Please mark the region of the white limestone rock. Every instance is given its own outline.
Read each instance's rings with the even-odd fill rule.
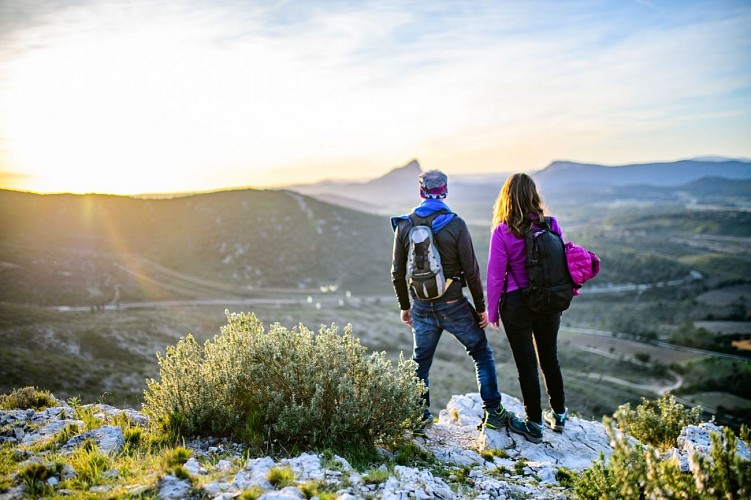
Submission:
[[[187,480],[182,480],[172,475],[167,475],[159,482],[159,489],[158,498],[166,500],[176,499],[183,499],[188,497],[192,488],[190,484]]]
[[[711,438],[711,434],[715,433],[722,436],[722,428],[711,422],[705,422],[697,425],[691,425],[683,428],[677,440],[677,447],[668,450],[662,455],[663,460],[674,459],[678,460],[680,467],[683,472],[688,472],[690,469],[690,458],[695,452],[701,456],[709,458],[712,444]],[[751,452],[747,444],[737,438],[736,447],[736,455],[745,460],[751,461]]]
[[[61,453],[70,452],[87,440],[91,439],[98,445],[101,453],[110,455],[118,453],[123,447],[125,442],[123,431],[120,426],[114,426],[106,425],[95,429],[91,430],[74,437],[61,447]]]
[[[414,498],[455,498],[456,496],[447,483],[440,478],[436,477],[428,470],[398,465],[394,467],[394,473],[396,477],[392,476],[386,481],[383,490],[383,498],[405,498],[414,495]]]
[[[229,471],[232,467],[233,466],[231,461],[224,459],[223,459],[216,463],[214,467],[214,469],[218,471],[225,472]]]
[[[244,490],[252,488],[253,486],[257,486],[265,490],[273,489],[267,478],[269,470],[276,465],[274,461],[270,456],[261,458],[249,459],[246,463],[245,469],[236,474],[231,484],[232,489]]]
[[[295,458],[283,460],[282,463],[288,465],[294,473],[296,478],[301,481],[314,480],[323,480],[325,476],[324,472],[321,467],[321,463],[320,459],[317,455],[310,453],[303,453],[303,454]]]
[[[81,429],[83,429],[85,425],[83,421],[79,420],[68,419],[56,420],[46,419],[39,422],[40,423],[48,422],[37,430],[23,433],[22,444],[26,445],[30,445],[53,437],[57,434],[62,431],[70,425],[74,425]]]
[[[200,464],[193,456],[187,460],[183,466],[190,474],[195,475],[203,475],[207,474],[207,469],[200,465]]]
[[[540,466],[563,467],[574,470],[582,470],[591,466],[592,462],[598,459],[600,451],[608,457],[612,451],[606,429],[601,423],[588,421],[572,417],[567,422],[564,432],[557,433],[545,428],[542,442],[538,444],[529,442],[522,436],[511,432],[504,428],[498,430],[486,429],[481,433],[476,428],[484,415],[479,393],[472,393],[461,396],[453,396],[447,408],[455,409],[459,416],[441,413],[439,422],[460,428],[465,436],[464,442],[468,441],[473,433],[477,433],[480,440],[478,449],[505,449],[511,458],[523,458]],[[517,399],[504,394],[503,405],[509,411],[523,415],[523,404]],[[459,425],[463,422],[470,425]],[[466,416],[463,412],[470,412]]]
[[[92,407],[94,410],[94,417],[103,420],[108,420],[123,415],[134,425],[144,427],[148,425],[149,420],[148,416],[133,409],[129,408],[121,409],[105,404],[94,404],[90,405],[84,405],[83,408]]]

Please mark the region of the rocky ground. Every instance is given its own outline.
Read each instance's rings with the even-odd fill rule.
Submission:
[[[227,499],[242,496],[266,499],[294,499],[316,497],[305,484],[325,485],[328,497],[343,500],[362,498],[412,499],[445,498],[566,498],[572,496],[563,479],[586,469],[602,454],[607,458],[613,449],[602,423],[573,418],[569,420],[563,433],[545,432],[542,443],[534,444],[507,430],[477,430],[483,414],[479,397],[477,393],[453,397],[424,438],[414,438],[414,443],[424,452],[436,458],[430,466],[397,465],[388,451],[382,449],[383,465],[369,471],[356,471],[344,458],[305,453],[291,458],[247,457],[242,446],[214,439],[199,439],[185,444],[193,452],[182,468],[188,475],[157,472],[131,484],[120,478],[121,472],[115,469],[104,472],[102,484],[92,487],[89,493],[102,497],[147,495],[162,498],[204,498]],[[0,410],[0,443],[13,449],[13,460],[20,463],[17,470],[30,463],[38,463],[52,467],[47,451],[40,451],[39,443],[47,442],[74,424],[84,429],[84,422],[75,419],[71,407],[60,401],[59,406],[42,411],[26,410]],[[116,456],[126,443],[123,430],[115,420],[126,418],[133,425],[145,425],[148,417],[133,410],[122,410],[105,405],[92,405],[91,414],[107,424],[72,437],[61,443],[56,453],[62,456],[86,442],[95,442],[103,454]],[[666,453],[666,457],[677,457],[687,469],[687,455],[696,451],[706,453],[709,447],[709,432],[720,430],[710,423],[685,428],[679,440],[679,447]],[[76,492],[66,491],[61,485],[76,474],[73,467],[57,467],[45,480],[54,494],[75,496]],[[7,489],[0,494],[0,499],[27,498],[29,494],[26,485],[6,476]],[[286,485],[273,484],[273,470],[292,471]],[[522,413],[522,405],[517,399],[504,395],[504,405],[511,411]],[[739,441],[738,452],[747,459],[751,457],[746,445]]]

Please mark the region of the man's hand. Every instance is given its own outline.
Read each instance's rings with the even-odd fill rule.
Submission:
[[[412,327],[412,323],[411,308],[410,309],[404,310],[401,311],[401,321],[405,324],[411,328]]]
[[[487,327],[489,323],[487,311],[479,313],[478,314],[480,319],[479,323],[479,327],[483,329]]]
[[[491,328],[497,331],[499,330],[500,326],[500,320],[498,320],[490,324]]]

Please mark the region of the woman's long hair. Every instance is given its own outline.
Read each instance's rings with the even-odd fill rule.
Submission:
[[[506,222],[514,235],[521,238],[531,227],[533,220],[542,220],[544,216],[544,206],[535,184],[531,177],[523,173],[517,173],[508,178],[500,191],[495,203],[491,229],[494,230],[499,224]]]

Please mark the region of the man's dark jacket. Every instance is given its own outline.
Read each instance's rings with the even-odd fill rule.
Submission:
[[[438,231],[434,233],[434,240],[439,252],[445,279],[454,278],[453,282],[447,291],[439,300],[449,301],[463,298],[462,287],[468,286],[476,308],[478,312],[485,312],[485,302],[479,266],[475,254],[470,234],[465,222],[460,216],[454,216],[451,221]],[[405,280],[409,247],[408,235],[412,225],[411,219],[403,218],[396,222],[391,272],[393,285],[401,310],[406,310],[410,308],[409,291]]]

